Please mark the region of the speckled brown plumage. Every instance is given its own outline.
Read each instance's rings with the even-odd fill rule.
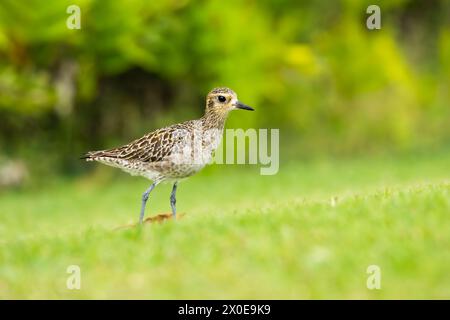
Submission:
[[[175,216],[175,196],[176,184],[178,180],[188,177],[202,169],[212,158],[213,153],[219,144],[222,137],[225,121],[229,112],[234,109],[242,109],[253,110],[239,102],[236,95],[230,88],[215,88],[207,96],[205,113],[203,117],[197,120],[192,120],[155,130],[125,145],[112,149],[88,152],[83,158],[89,161],[97,161],[123,170],[133,175],[140,175],[153,181],[152,187],[144,193],[140,222],[142,221],[145,204],[149,192],[159,183],[165,181],[174,181],[173,200],[172,211]]]

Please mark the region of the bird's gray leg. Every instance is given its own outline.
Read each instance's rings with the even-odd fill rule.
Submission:
[[[170,200],[172,211],[173,218],[175,221],[176,217],[176,198],[177,182],[175,182],[173,186],[172,192],[171,193]]]
[[[158,184],[155,182],[143,193],[142,198],[142,204],[140,214],[139,224],[142,224],[144,216],[146,204],[147,201],[150,193],[155,187]]]

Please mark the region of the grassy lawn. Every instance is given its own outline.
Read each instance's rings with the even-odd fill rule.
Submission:
[[[48,185],[42,180],[41,188],[0,194],[0,298],[213,298],[450,298],[450,152],[426,156],[383,159],[358,159],[282,163],[278,175],[261,176],[257,167],[213,166],[178,185],[178,211],[186,214],[178,221],[114,231],[116,227],[138,221],[141,194],[149,184],[144,178],[130,177],[111,168],[103,168],[76,180],[62,181]],[[161,185],[151,194],[146,216],[169,211],[170,185]],[[78,265],[81,269],[81,290],[69,290],[66,286],[68,265]],[[368,265],[378,265],[381,270],[381,290],[367,290]]]

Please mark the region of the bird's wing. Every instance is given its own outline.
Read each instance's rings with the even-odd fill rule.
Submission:
[[[123,146],[111,149],[105,150],[88,152],[83,158],[89,160],[96,160],[100,158],[111,158],[132,161],[148,162],[151,163],[164,161],[171,154],[174,149],[175,145],[183,139],[182,135],[178,134],[179,127],[175,125],[170,127],[162,128],[147,134],[142,137],[131,142]]]

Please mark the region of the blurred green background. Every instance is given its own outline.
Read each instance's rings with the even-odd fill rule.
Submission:
[[[450,195],[450,1],[444,0],[235,1],[61,0],[0,0],[0,298],[450,298],[450,274],[449,229]],[[227,128],[280,128],[280,173],[274,176],[261,176],[256,166],[211,166],[179,186],[177,207],[186,214],[182,221],[117,232],[110,230],[137,220],[141,194],[148,186],[148,181],[123,174],[118,170],[78,160],[88,150],[103,149],[123,144],[154,129],[202,115],[207,92],[217,86],[228,86],[238,93],[240,100],[256,109],[255,113],[233,112],[227,122]],[[152,193],[146,216],[169,210],[170,186],[161,186]],[[382,291],[366,289],[366,267],[372,264],[380,265],[383,275]],[[81,292],[66,289],[67,265],[80,265],[83,275]],[[381,9],[381,30],[366,29],[367,7],[377,3]],[[67,29],[67,7],[74,3],[81,8],[81,30]]]
[[[2,158],[18,157],[47,176],[53,173],[74,173],[82,167],[76,156],[86,151],[124,143],[157,127],[200,116],[203,112],[205,95],[214,86],[232,87],[242,100],[258,110],[251,116],[231,115],[227,127],[280,128],[282,153],[286,157],[306,157],[319,154],[361,154],[399,151],[448,145],[450,134],[450,3],[444,0],[422,1],[401,0],[391,1],[226,1],[154,1],[139,0],[117,1],[3,0],[0,4],[0,147]],[[366,29],[366,7],[374,2],[381,6],[382,30]],[[75,3],[81,7],[81,30],[71,30],[66,27],[66,7]],[[46,158],[44,163],[37,164],[32,160],[37,156]]]

